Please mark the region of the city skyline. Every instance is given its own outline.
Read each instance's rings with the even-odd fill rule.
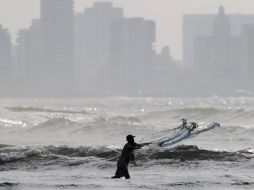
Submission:
[[[192,0],[187,2],[183,0],[180,0],[176,2],[171,0],[156,0],[158,1],[150,0],[139,0],[141,1],[124,0],[118,1],[114,0],[110,1],[104,0],[97,1],[91,0],[74,0],[75,12],[82,12],[84,8],[91,7],[94,2],[99,2],[104,1],[109,2],[113,2],[114,6],[124,8],[126,17],[143,17],[149,20],[155,20],[157,24],[157,36],[156,50],[159,51],[164,46],[170,46],[173,57],[178,60],[182,60],[182,16],[188,14],[216,14],[218,7],[221,5],[225,7],[228,14],[234,13],[235,14],[251,14],[254,10],[254,2],[250,0],[236,0],[233,2],[230,0],[209,0],[205,1],[199,0]],[[4,0],[0,2],[0,23],[6,28],[10,30],[12,38],[12,42],[14,42],[18,32],[20,29],[27,28],[31,25],[33,19],[40,18],[40,13],[39,0],[23,0],[22,2],[14,0]],[[143,9],[144,1],[146,4],[147,9]]]
[[[164,95],[181,95],[188,91],[188,96],[200,94],[207,95],[215,90],[221,94],[235,94],[240,89],[246,92],[252,92],[253,88],[251,84],[252,79],[251,75],[253,67],[252,50],[251,44],[253,35],[254,15],[228,14],[221,5],[215,14],[195,14],[185,15],[182,19],[184,29],[183,33],[184,57],[183,61],[176,60],[172,54],[170,46],[156,47],[158,26],[157,22],[143,17],[126,17],[124,8],[115,6],[112,2],[104,1],[94,2],[92,6],[84,9],[81,13],[74,13],[74,5],[72,0],[41,0],[40,13],[40,19],[33,19],[29,28],[19,30],[16,45],[11,46],[8,30],[1,26],[2,47],[0,51],[2,70],[6,75],[5,80],[8,88],[13,89],[5,91],[11,94],[17,92],[26,96],[67,96],[128,95],[132,96],[141,95],[153,95],[157,96]]]

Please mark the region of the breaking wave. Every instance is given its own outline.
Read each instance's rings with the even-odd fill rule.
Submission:
[[[74,126],[78,125],[78,123],[72,121],[67,118],[63,118],[61,117],[59,118],[55,118],[49,119],[46,121],[33,127],[25,131],[28,132],[47,132],[48,130],[52,130],[52,132],[56,132],[56,130],[60,130],[61,131],[67,128],[70,128]]]
[[[183,161],[194,160],[204,160],[225,161],[238,161],[242,159],[248,159],[252,158],[252,154],[247,155],[245,151],[230,152],[224,151],[216,151],[200,149],[196,146],[179,146],[168,150],[157,152],[151,155],[150,158],[155,159],[175,159]]]
[[[54,165],[69,166],[75,166],[85,164],[91,161],[96,161],[96,159],[103,159],[108,162],[115,162],[120,154],[121,149],[117,149],[106,147],[80,147],[56,146],[34,147],[19,147],[13,146],[1,145],[0,152],[0,169],[7,168],[9,164],[21,165],[27,167],[31,167],[32,164],[36,165],[36,167],[46,165],[48,166],[50,163]],[[194,160],[199,161],[203,160],[226,161],[230,161],[234,162],[239,161],[245,161],[254,158],[254,154],[249,150],[245,150],[234,152],[220,151],[204,150],[199,148],[195,146],[179,146],[174,148],[168,149],[142,149],[136,152],[136,159],[145,162],[152,160],[159,160],[166,159],[171,160],[190,161]],[[90,158],[90,160],[83,160],[86,158]],[[100,161],[98,164],[99,165],[103,164]]]
[[[95,119],[85,122],[72,121],[72,120],[66,117],[58,117],[49,119],[44,122],[32,127],[28,128],[25,132],[33,133],[34,132],[39,132],[46,133],[50,131],[51,133],[60,132],[66,132],[67,129],[70,133],[75,133],[75,131],[85,131],[91,133],[94,131],[102,130],[109,130],[116,129],[120,127],[130,127],[132,128],[136,126],[140,126],[143,125],[140,119],[136,117],[120,116],[115,116],[113,117],[96,117]]]

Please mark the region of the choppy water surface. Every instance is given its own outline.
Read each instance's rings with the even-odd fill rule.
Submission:
[[[31,99],[21,100],[0,100],[0,188],[11,189],[110,189],[189,189],[254,189],[254,98],[220,98],[216,97],[204,99],[158,98],[117,98],[85,99],[69,99],[61,100],[45,99],[35,100]],[[116,167],[116,161],[125,142],[125,135],[130,134],[135,134],[137,143],[149,135],[168,128],[173,128],[179,125],[183,117],[198,123],[201,127],[213,122],[221,123],[221,127],[202,134],[194,138],[180,142],[175,146],[164,148],[147,147],[135,152],[138,166],[129,166],[131,180],[116,180],[108,179],[114,174]]]

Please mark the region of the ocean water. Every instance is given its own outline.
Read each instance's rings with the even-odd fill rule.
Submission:
[[[221,98],[217,97],[188,99],[184,98],[141,98],[113,97],[112,98],[66,99],[0,99],[0,189],[23,190],[43,189],[47,190],[60,189],[124,189],[128,190],[135,189],[161,189],[188,190],[219,189],[223,190],[242,189],[254,189],[254,98],[245,97],[233,98]],[[213,122],[221,123],[221,127],[201,134],[193,138],[184,140],[173,146],[163,148],[153,147],[145,147],[139,150],[135,151],[137,166],[129,166],[130,180],[109,178],[114,175],[116,168],[116,161],[125,142],[125,135],[134,134],[136,142],[140,142],[150,135],[161,131],[179,126],[182,118],[186,118],[190,121],[197,122],[201,128]]]

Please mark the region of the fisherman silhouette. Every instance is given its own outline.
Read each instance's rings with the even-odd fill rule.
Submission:
[[[114,176],[111,178],[118,178],[125,177],[125,179],[129,179],[130,177],[128,170],[128,165],[133,159],[134,161],[134,156],[133,152],[135,149],[139,149],[146,145],[148,145],[148,143],[140,144],[135,143],[134,138],[136,136],[131,135],[127,135],[126,138],[127,142],[124,146],[122,150],[121,154],[117,163],[117,169]]]

